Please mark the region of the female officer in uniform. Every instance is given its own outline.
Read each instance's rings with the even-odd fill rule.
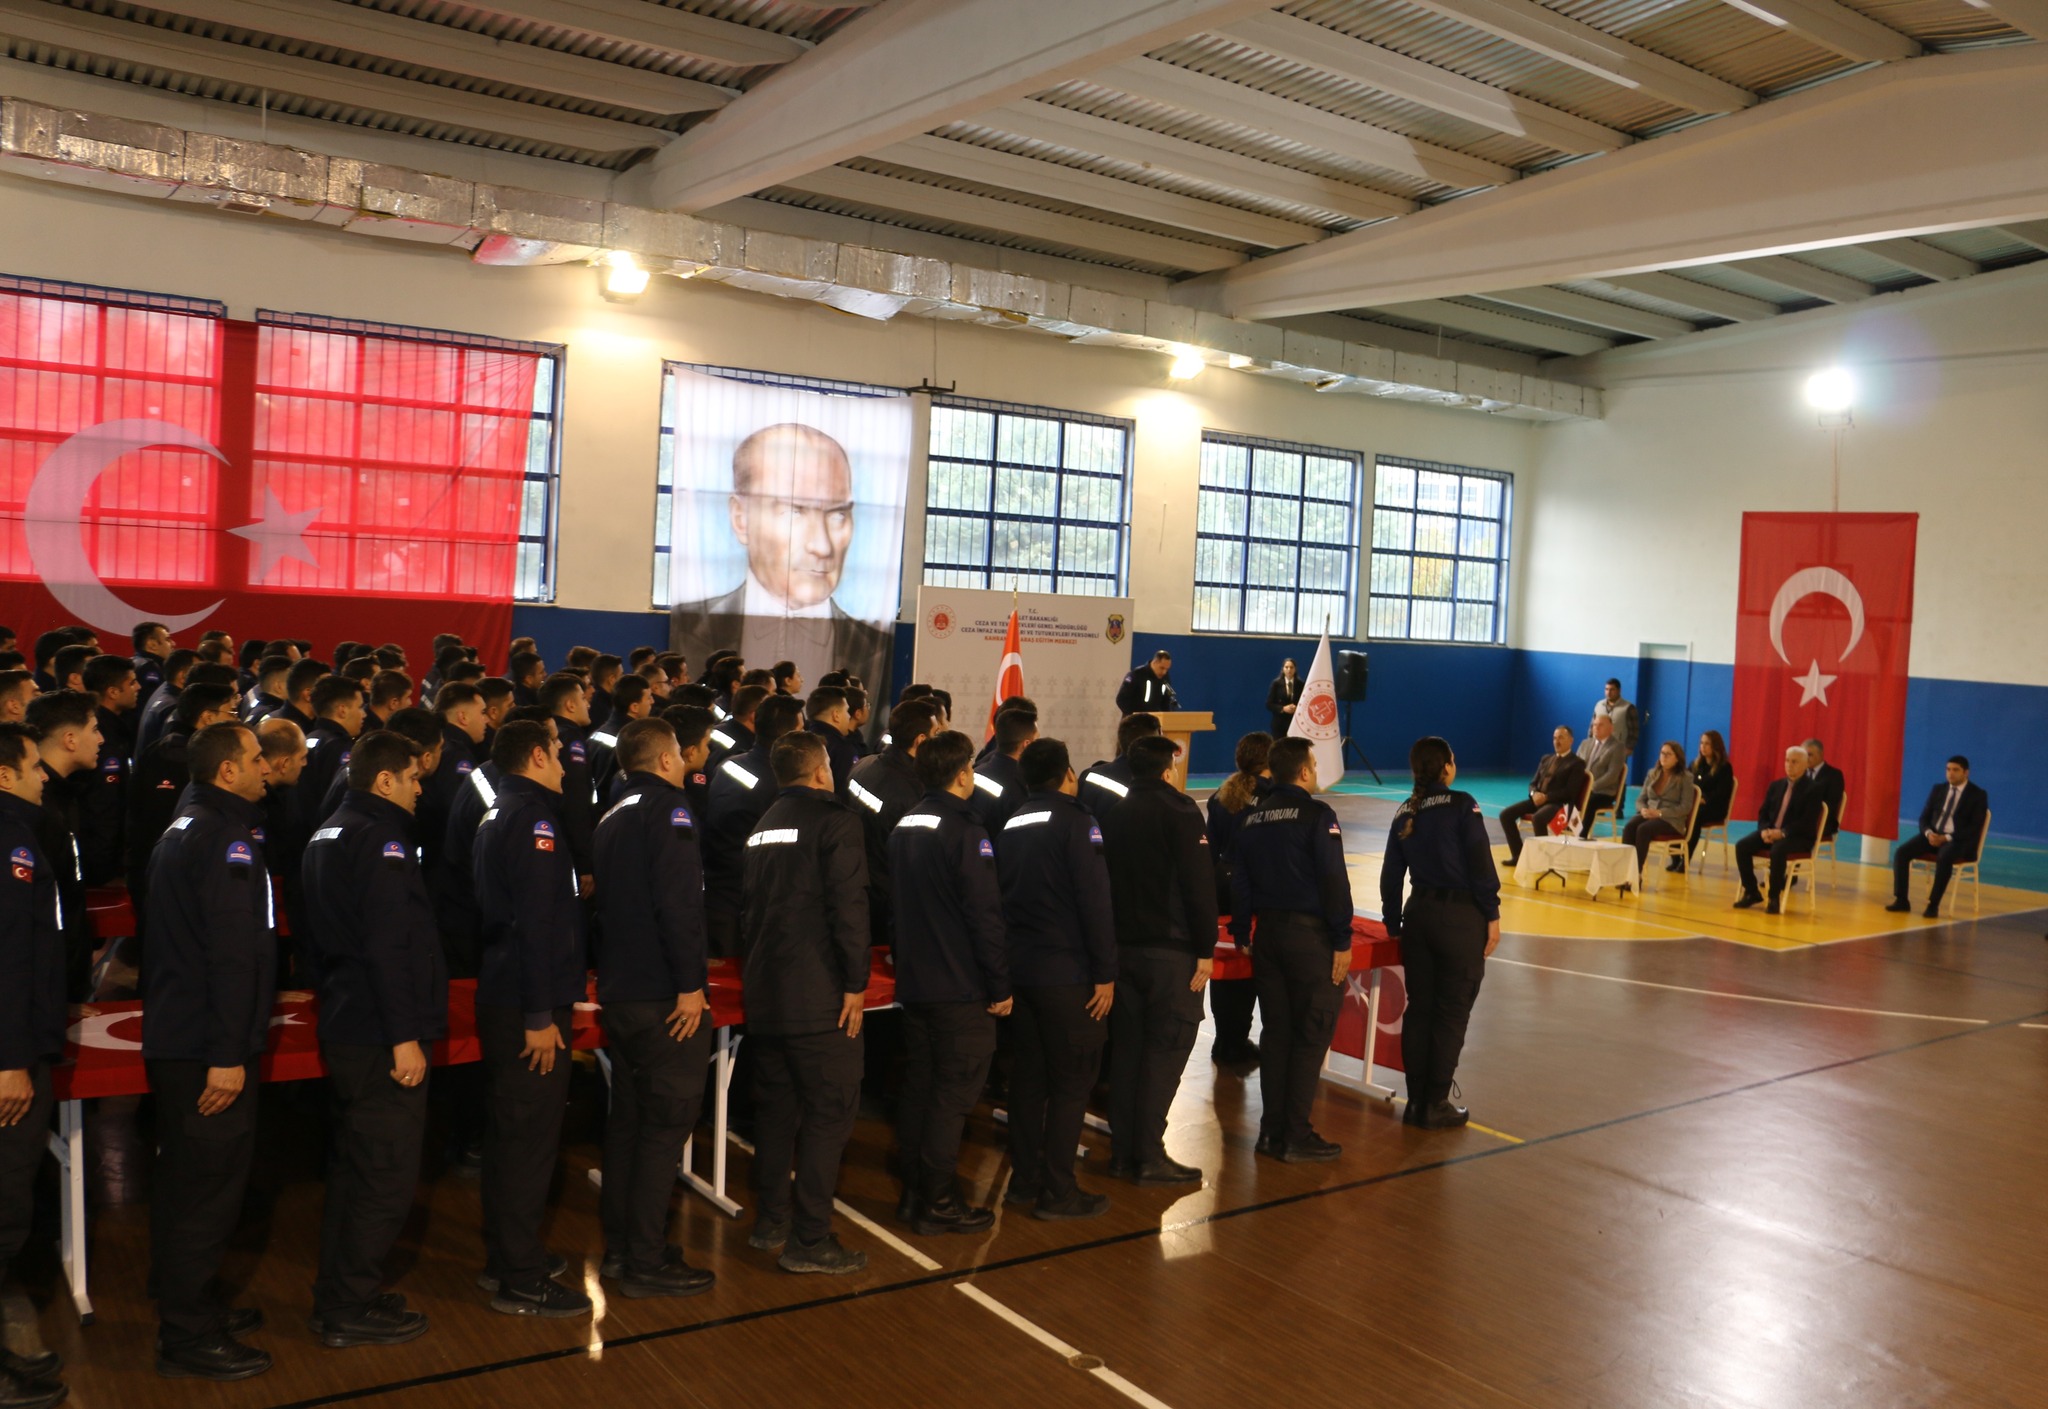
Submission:
[[[1401,941],[1407,996],[1401,1049],[1410,1092],[1403,1122],[1435,1130],[1466,1124],[1469,1111],[1449,1098],[1470,1015],[1483,978],[1484,960],[1500,943],[1499,880],[1480,808],[1472,795],[1451,789],[1458,769],[1449,744],[1432,735],[1418,740],[1409,752],[1414,791],[1396,813],[1381,873],[1382,910],[1387,931]],[[1413,887],[1403,908],[1403,880],[1412,875]]]

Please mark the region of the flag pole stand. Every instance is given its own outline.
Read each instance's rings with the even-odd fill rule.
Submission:
[[[1355,754],[1357,762],[1373,775],[1376,784],[1383,784],[1381,777],[1360,745],[1355,741],[1352,731],[1352,713],[1354,701],[1345,701],[1344,735],[1342,740],[1343,756],[1348,766]]]

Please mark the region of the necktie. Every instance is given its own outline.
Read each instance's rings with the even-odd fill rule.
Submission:
[[[1774,826],[1775,830],[1783,830],[1785,819],[1789,810],[1789,804],[1794,785],[1792,781],[1788,779],[1782,796],[1780,809]]]
[[[1952,829],[1952,818],[1958,795],[1958,789],[1952,786],[1949,790],[1947,799],[1936,830],[1945,835],[1950,834]]]

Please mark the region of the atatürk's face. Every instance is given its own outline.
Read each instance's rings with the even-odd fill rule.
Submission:
[[[792,426],[790,433],[773,436],[754,449],[754,464],[746,492],[735,492],[728,501],[733,534],[745,546],[752,577],[794,609],[814,606],[828,599],[837,588],[855,526],[850,466],[842,449],[822,435],[804,435]]]

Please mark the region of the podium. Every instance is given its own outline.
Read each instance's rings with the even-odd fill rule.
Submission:
[[[1214,732],[1213,713],[1204,711],[1178,711],[1174,712],[1155,712],[1160,724],[1162,735],[1180,746],[1181,751],[1175,758],[1168,778],[1176,788],[1185,792],[1192,735],[1201,732]]]

